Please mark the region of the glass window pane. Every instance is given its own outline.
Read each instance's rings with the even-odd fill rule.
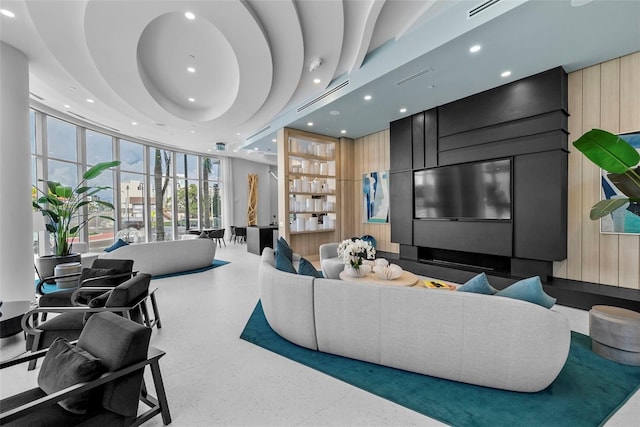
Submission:
[[[36,144],[35,142],[36,138],[36,133],[35,112],[32,110],[29,111],[30,123],[30,137],[31,153],[36,153]]]
[[[113,150],[112,145],[113,139],[111,136],[87,130],[86,135],[86,145],[87,161],[88,165],[94,165],[98,163],[111,161],[113,158]]]
[[[90,218],[87,224],[89,239],[89,251],[94,252],[99,252],[113,243],[115,232],[115,222],[106,218],[111,218],[115,219],[115,214],[114,209],[104,205],[100,202],[106,202],[113,205],[115,200],[113,185],[113,170],[107,170],[96,178],[91,180],[89,184],[92,186],[111,187],[103,190],[91,197],[91,202],[87,206],[89,217]]]
[[[198,179],[198,157],[193,155],[189,155],[180,153],[176,157],[176,173],[178,177],[194,179]]]
[[[120,212],[121,230],[130,230],[124,237],[131,242],[141,242],[146,241],[145,214],[145,200],[144,175],[132,173],[121,172],[121,184],[118,190],[120,194]]]
[[[124,140],[120,140],[120,150],[121,170],[144,173],[144,147],[140,144]]]
[[[76,126],[71,124],[51,117],[46,117],[47,127],[48,156],[62,160],[77,161],[77,149]]]
[[[204,157],[202,159],[202,177],[203,181],[211,180],[216,181],[220,181],[220,161],[218,158]]]
[[[202,206],[201,210],[203,217],[203,228],[222,228],[222,211],[221,200],[222,200],[219,183],[211,181],[202,181],[202,194],[201,198]]]
[[[48,180],[58,182],[62,185],[66,186],[75,187],[78,183],[78,168],[77,164],[52,160],[48,160]]]
[[[161,176],[151,176],[150,204],[151,222],[151,237],[152,241],[173,240],[173,212],[172,208],[173,198],[173,179]]]

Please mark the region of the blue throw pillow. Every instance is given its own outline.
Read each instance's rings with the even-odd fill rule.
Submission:
[[[275,266],[278,270],[286,272],[295,274],[297,273],[293,265],[291,260],[286,257],[281,251],[277,251],[275,261]]]
[[[123,246],[127,246],[129,244],[121,239],[119,239],[110,246],[104,249],[105,252],[110,252]]]
[[[277,240],[276,245],[276,253],[278,254],[282,254],[291,262],[292,262],[292,258],[293,252],[286,241],[283,237],[281,237]]]
[[[490,295],[496,294],[497,290],[490,285],[487,278],[484,272],[475,276],[469,280],[463,285],[457,288],[457,292],[467,292],[483,294]]]
[[[544,292],[539,276],[529,278],[521,280],[498,292],[495,296],[500,296],[527,301],[540,305],[546,308],[551,308],[557,300]]]
[[[317,278],[323,278],[322,273],[316,270],[312,263],[302,257],[300,258],[298,274],[303,275],[309,276]]]

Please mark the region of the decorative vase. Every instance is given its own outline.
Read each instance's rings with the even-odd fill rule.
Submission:
[[[344,268],[344,272],[348,275],[352,277],[363,277],[368,274],[371,270],[371,267],[368,265],[361,265],[357,268],[353,267],[352,266],[347,264]]]

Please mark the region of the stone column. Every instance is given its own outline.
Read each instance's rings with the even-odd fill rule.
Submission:
[[[32,224],[33,220],[31,204],[31,161],[29,137],[29,78],[28,59],[22,52],[3,42],[0,42],[0,227],[0,297],[1,301],[32,300],[34,296],[34,253],[32,245]]]

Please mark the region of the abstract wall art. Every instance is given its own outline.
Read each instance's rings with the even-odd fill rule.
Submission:
[[[363,174],[362,179],[363,207],[363,222],[368,223],[388,223],[389,219],[389,171],[375,171]]]

